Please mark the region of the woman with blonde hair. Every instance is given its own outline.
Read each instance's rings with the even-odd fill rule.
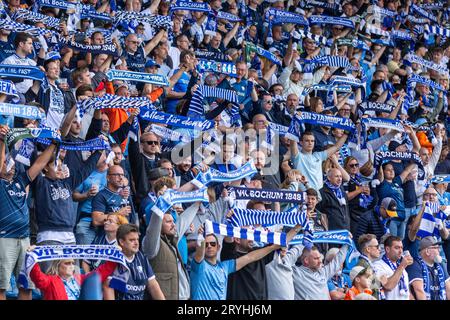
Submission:
[[[41,290],[44,300],[78,300],[80,296],[80,292],[81,286],[85,279],[94,272],[98,273],[102,283],[113,273],[117,265],[115,262],[111,262],[109,261],[102,265],[96,270],[90,273],[81,275],[75,269],[75,261],[72,259],[65,259],[61,260],[54,260],[51,265],[47,274],[41,271],[38,263],[35,264],[30,273],[30,277],[37,288]]]

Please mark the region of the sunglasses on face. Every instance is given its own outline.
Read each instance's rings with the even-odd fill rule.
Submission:
[[[208,246],[215,247],[216,247],[217,243],[215,242],[205,242],[205,246],[208,247]]]
[[[349,164],[349,167],[354,168],[355,168],[359,167],[359,163],[352,163],[354,164]]]
[[[146,143],[148,145],[157,145],[160,143],[157,141],[143,141],[143,143]]]

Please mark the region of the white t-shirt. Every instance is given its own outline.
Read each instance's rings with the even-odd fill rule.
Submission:
[[[400,292],[399,283],[393,290],[389,291],[385,290],[385,295],[387,300],[409,300],[409,292],[410,294],[409,285],[409,280],[407,272],[403,269],[403,275],[407,290],[405,294],[401,296]],[[381,259],[373,263],[373,267],[375,272],[375,274],[378,278],[384,275],[388,278],[392,276],[395,272]]]
[[[29,58],[20,58],[17,54],[13,54],[2,61],[1,64],[12,65],[32,66],[36,66],[36,62],[33,60]],[[29,79],[26,79],[21,82],[15,83],[16,88],[18,92],[24,94],[31,88],[33,84],[33,80]]]

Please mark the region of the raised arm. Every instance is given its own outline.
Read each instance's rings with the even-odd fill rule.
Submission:
[[[331,279],[341,267],[345,260],[348,250],[349,246],[347,245],[343,245],[340,249],[339,251],[332,261],[328,264],[324,266],[325,276],[327,280]]]
[[[152,212],[149,224],[146,231],[146,234],[142,242],[142,249],[147,258],[150,259],[154,258],[158,254],[160,247],[160,239],[163,216],[162,214],[161,217],[158,213]],[[150,214],[147,211],[146,214]]]
[[[223,44],[225,48],[227,47],[229,43],[233,38],[236,34],[239,28],[240,24],[239,22],[236,22],[234,26],[231,31],[229,31],[226,35],[223,40]]]
[[[2,171],[5,159],[6,146],[4,141],[9,129],[7,125],[0,125],[0,171]]]
[[[337,141],[335,145],[330,148],[326,150],[327,156],[329,157],[340,149],[344,144],[348,137],[348,136],[345,132],[342,137]]]
[[[408,232],[408,236],[411,242],[416,240],[416,236],[424,213],[426,203],[425,200],[422,204],[422,206],[419,212],[416,216],[411,224],[410,228]]]
[[[404,256],[400,264],[392,276],[388,278],[384,277],[381,277],[380,281],[382,285],[385,290],[390,291],[394,289],[397,285],[403,273],[407,266],[412,264],[414,259],[410,256]]]
[[[259,260],[263,258],[267,255],[271,253],[273,251],[280,248],[280,246],[278,245],[272,245],[264,247],[264,248],[253,251],[237,259],[236,260],[236,271],[240,270],[248,264]]]
[[[162,39],[164,36],[166,31],[163,29],[161,29],[144,47],[144,52],[146,57],[150,52],[151,52]]]
[[[30,179],[32,181],[40,174],[43,168],[47,165],[51,158],[56,147],[56,145],[52,143],[52,144],[48,146],[42,154],[40,154],[33,164],[28,170],[27,172]]]

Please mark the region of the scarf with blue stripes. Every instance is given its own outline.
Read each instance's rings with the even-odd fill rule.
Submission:
[[[42,22],[48,27],[52,28],[59,29],[60,19],[42,14],[40,13],[34,12],[24,9],[19,9],[15,11],[11,17],[12,20],[15,20],[22,19],[33,22],[33,23]]]
[[[105,54],[114,56],[118,56],[119,52],[117,48],[114,44],[110,43],[111,44],[95,45],[89,45],[83,44],[70,40],[63,38],[65,37],[60,37],[59,40],[59,44],[62,46],[66,46],[72,49],[83,52],[88,52],[96,54]]]
[[[297,25],[301,25],[306,27],[309,25],[308,22],[303,15],[302,15],[273,8],[270,8],[270,9],[266,11],[265,20],[270,23],[269,24],[269,29],[272,23],[273,24],[282,24],[291,23]]]
[[[424,211],[417,235],[421,239],[428,236],[433,236],[439,239],[441,238],[439,230],[436,223],[443,222],[445,227],[445,221],[447,217],[444,212],[441,211],[439,202],[426,202]]]
[[[263,231],[259,230],[240,228],[225,224],[221,224],[207,220],[205,222],[205,234],[216,234],[228,237],[234,237],[234,238],[251,240],[257,242],[269,244],[274,244],[279,245],[284,247],[287,245],[286,240],[286,234],[284,233]]]
[[[233,105],[232,115],[235,117],[239,117],[239,103],[237,95],[234,90],[230,90],[214,87],[203,85],[199,85],[193,96],[191,100],[190,106],[187,115],[193,117],[204,116],[203,100],[210,97],[230,101]]]
[[[395,106],[387,104],[375,102],[364,102],[359,105],[359,108],[361,112],[361,114],[364,114],[369,111],[381,112],[390,113],[394,110]]]
[[[222,172],[212,168],[210,166],[206,172],[199,172],[195,178],[195,179],[190,182],[199,188],[201,188],[206,185],[206,186],[212,183],[220,183],[237,181],[250,176],[250,177],[257,173],[257,170],[252,159],[239,168],[233,171],[227,172]]]
[[[141,97],[129,98],[121,96],[106,94],[101,97],[97,97],[91,98],[86,99],[77,103],[77,108],[79,112],[81,119],[87,111],[92,108],[95,109],[120,109],[139,108],[148,107],[152,105],[149,99],[145,97]]]
[[[411,11],[409,12],[415,13],[437,24],[438,22],[437,18],[433,14],[426,11],[422,8],[414,4],[412,4],[410,8]]]
[[[422,58],[412,53],[411,53],[406,56],[404,60],[404,64],[409,66],[413,63],[416,63],[426,67],[426,68],[434,70],[442,74],[448,74],[449,71],[447,67],[439,65],[431,61]]]
[[[235,63],[231,62],[220,62],[211,60],[199,59],[198,58],[197,71],[201,73],[202,73],[210,71],[213,72],[220,73],[228,75],[232,77],[237,77],[236,68]]]
[[[50,33],[54,34],[55,33],[51,30],[43,28],[40,28],[33,26],[21,23],[18,23],[12,20],[0,19],[0,28],[5,30],[9,30],[13,32],[25,32],[35,36],[46,35],[44,34]]]
[[[260,189],[253,188],[235,187],[227,187],[229,194],[230,198],[237,200],[252,200],[276,202],[290,202],[295,203],[304,202],[306,196],[304,192],[299,192],[282,190]]]

